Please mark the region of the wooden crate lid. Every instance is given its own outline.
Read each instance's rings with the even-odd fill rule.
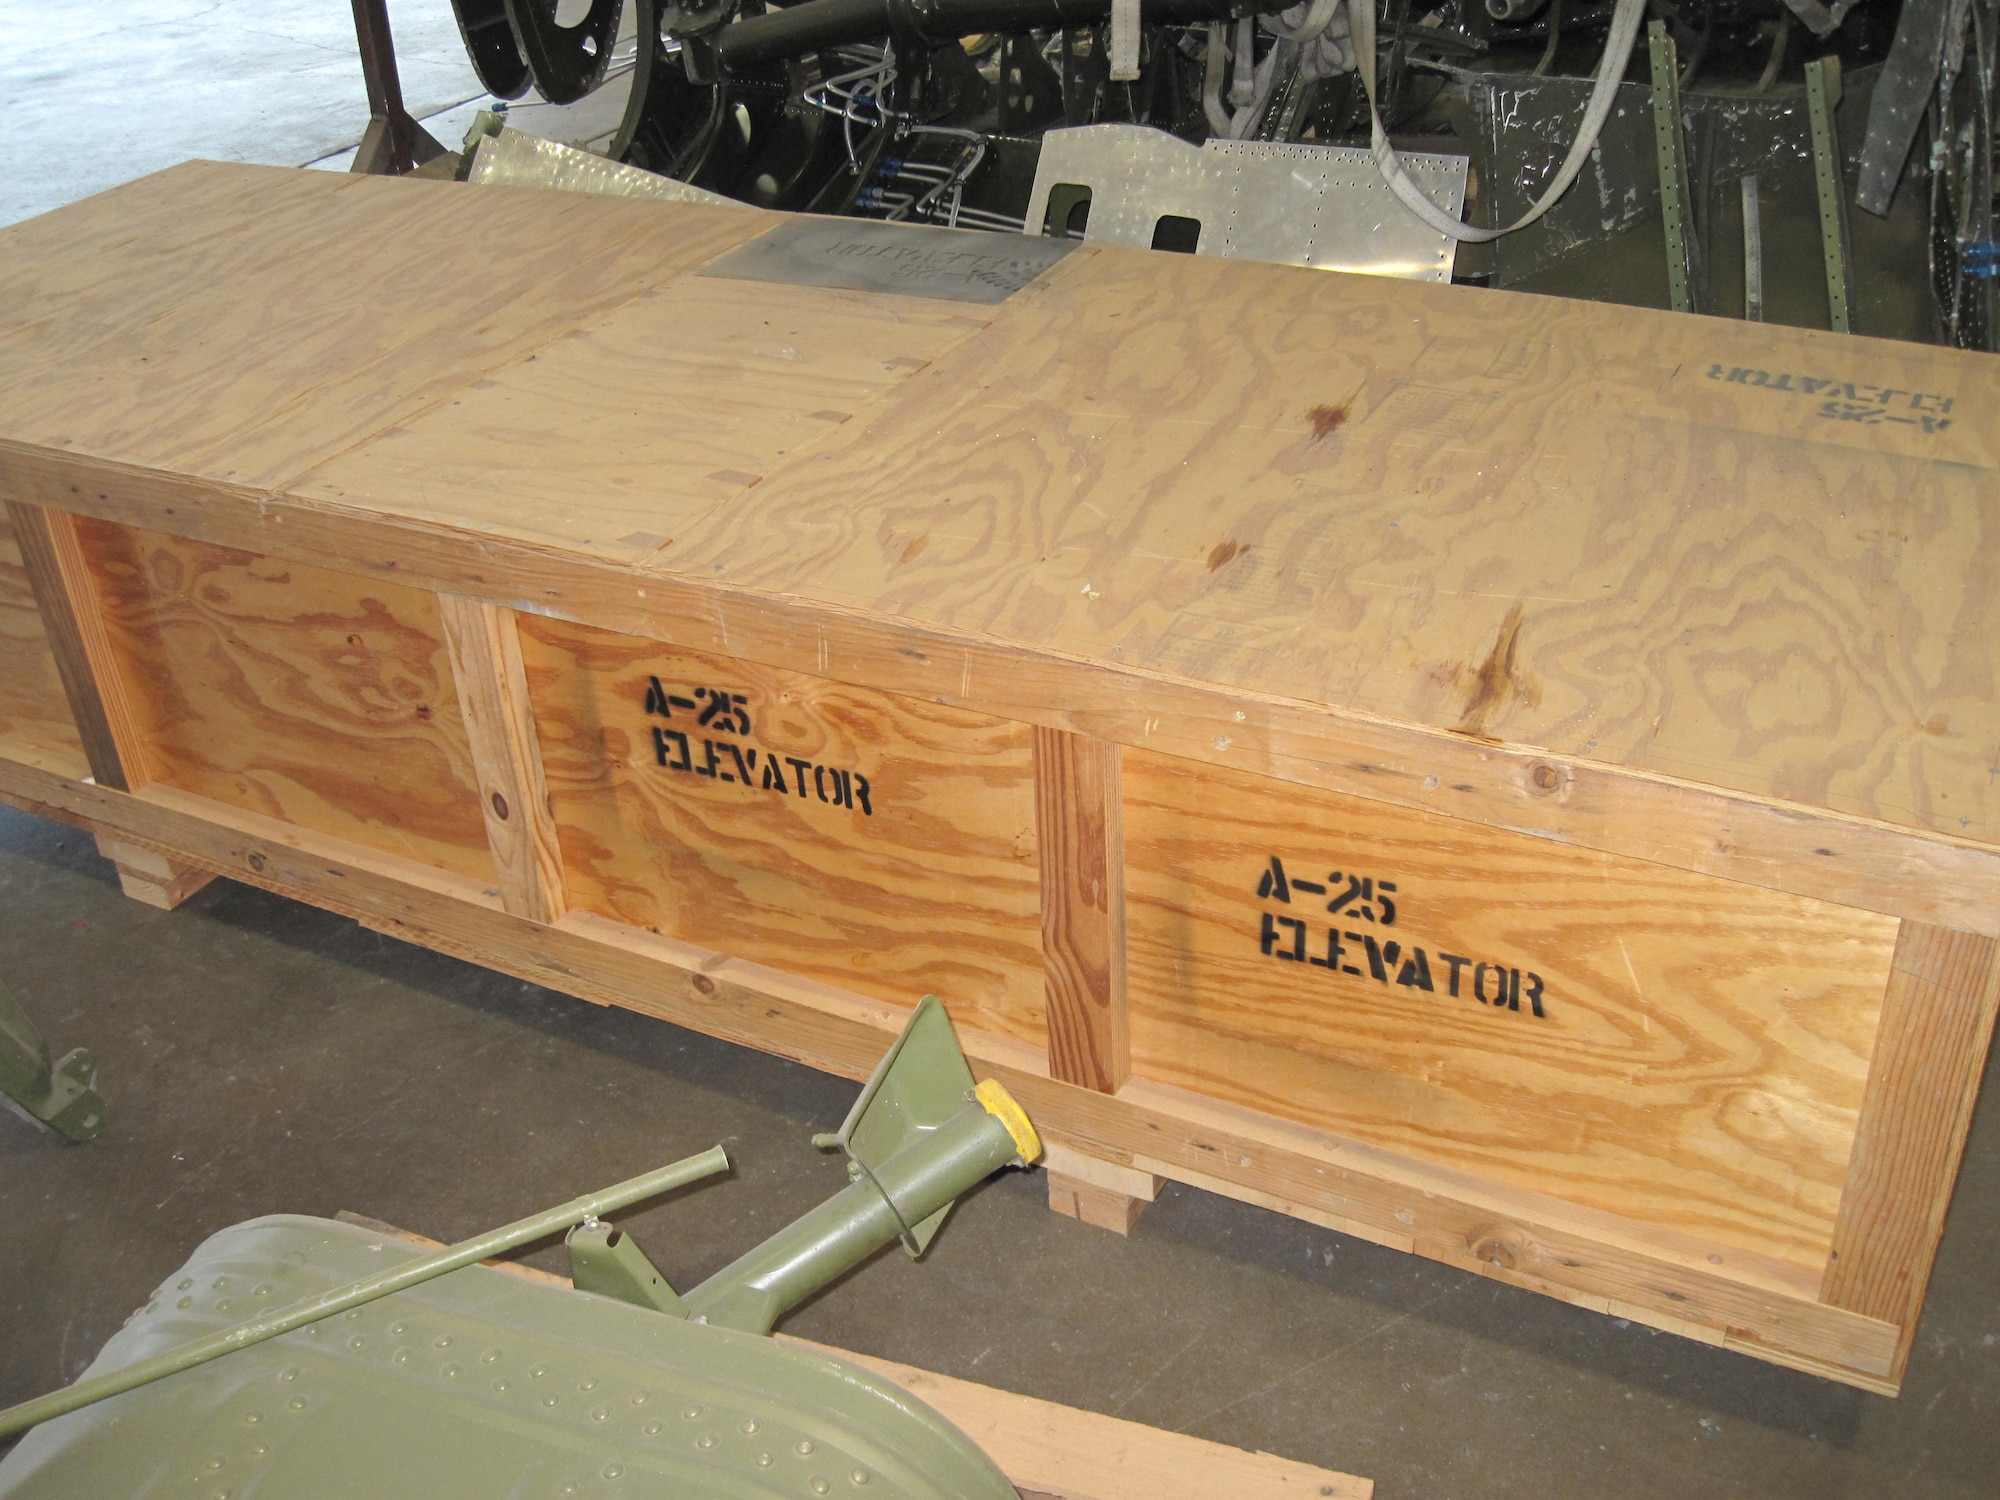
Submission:
[[[660,576],[911,623],[962,638],[1306,705],[1408,732],[1518,747],[1983,844],[2000,843],[2000,709],[1993,701],[2000,563],[1989,531],[2000,363],[1957,351],[1556,299],[1085,246],[999,306],[701,277],[692,272],[780,221],[760,212],[191,162],[0,234],[0,453],[55,452],[519,541]]]

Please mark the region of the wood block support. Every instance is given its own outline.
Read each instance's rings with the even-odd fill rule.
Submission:
[[[438,597],[462,714],[470,739],[485,824],[503,904],[509,913],[547,924],[559,920],[566,909],[560,850],[531,712],[515,614],[511,610],[445,592]]]
[[[1145,1207],[1156,1199],[1165,1182],[1160,1176],[1125,1165],[1093,1157],[1055,1142],[1045,1143],[1050,1210],[1123,1235],[1129,1234]]]
[[[7,505],[23,561],[94,781],[119,790],[136,790],[146,782],[136,729],[122,690],[110,644],[75,526],[75,518],[66,512],[10,501]]]
[[[1901,1326],[1894,1373],[1899,1378],[1909,1351],[1983,1073],[2000,993],[2000,947],[1993,938],[1907,921],[1901,928],[1821,1298],[1828,1304]]]
[[[1056,1079],[1114,1094],[1130,1073],[1126,985],[1124,885],[1120,747],[1114,743],[1038,726],[1035,731],[1036,802],[1050,1071]]]
[[[115,864],[123,892],[129,897],[164,910],[173,910],[215,878],[214,872],[170,858],[153,850],[99,834],[95,839],[100,853]]]

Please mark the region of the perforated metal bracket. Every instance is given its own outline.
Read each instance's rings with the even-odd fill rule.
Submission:
[[[681,1319],[689,1315],[682,1299],[628,1234],[593,1217],[572,1228],[565,1241],[570,1255],[573,1285],[579,1290],[644,1307]]]

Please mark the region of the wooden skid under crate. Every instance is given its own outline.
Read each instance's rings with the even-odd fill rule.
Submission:
[[[1891,1394],[1901,1382],[1994,1019],[2000,913],[1994,373],[1978,355],[1625,309],[1084,245],[996,301],[698,274],[787,219],[755,211],[190,163],[0,234],[0,798],[96,831],[132,893],[168,906],[218,872],[535,981],[859,1077],[923,992],[946,999],[974,1062],[1016,1091],[1088,1194],[1173,1178],[1628,1318]]]

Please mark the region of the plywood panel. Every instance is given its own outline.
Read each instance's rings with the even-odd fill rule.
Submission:
[[[984,716],[562,622],[522,617],[521,641],[572,907],[904,1005],[929,992],[944,997],[960,1024],[1041,1044],[1045,1030],[1031,731]]]
[[[487,882],[493,877],[472,762],[434,594],[96,521],[78,526],[147,762],[149,779]]]
[[[852,418],[866,403],[986,325],[995,310],[962,303],[766,283],[748,297],[739,282],[689,276],[635,297],[602,319],[499,371],[371,443],[337,457],[293,486],[294,493],[632,560],[648,556],[721,504],[752,489],[774,468]]]
[[[448,183],[191,162],[0,233],[0,407],[8,438],[246,484],[275,485],[457,392],[494,368],[525,358],[584,322],[751,237],[771,221],[755,210],[692,205],[669,221],[638,202],[569,194],[474,190]]]
[[[44,757],[80,776],[87,774],[82,743],[76,729],[5,506],[0,506],[0,755],[13,750],[31,757]]]
[[[1129,954],[1134,1072],[1450,1167],[1781,1260],[1818,1275],[1827,1261],[1894,949],[1895,921],[1812,902],[1128,751],[1125,762]]]
[[[1995,506],[2000,367],[1973,354],[1586,303],[1105,247],[1079,250],[900,392],[665,550],[651,567],[1218,685],[1979,839],[2000,841],[2000,697],[2000,511]]]

